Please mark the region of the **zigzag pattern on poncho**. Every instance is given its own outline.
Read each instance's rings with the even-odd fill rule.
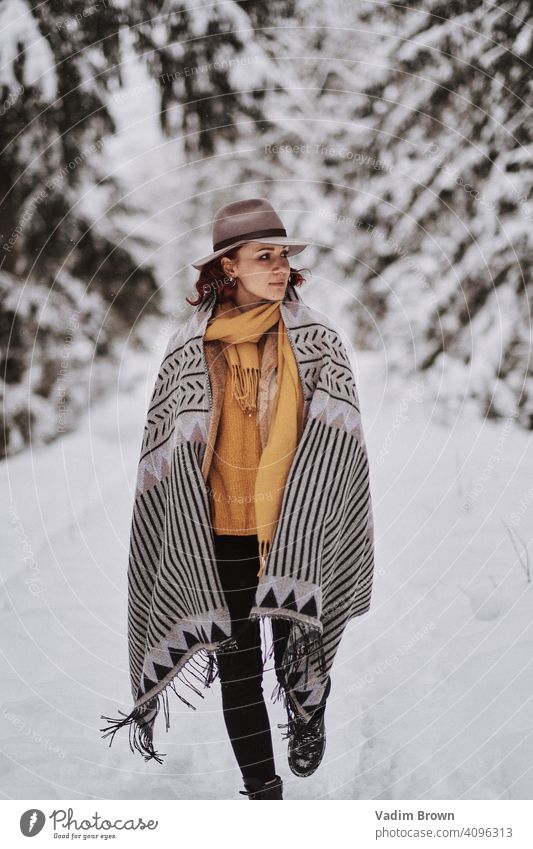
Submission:
[[[133,710],[119,719],[104,717],[110,724],[101,730],[113,740],[117,729],[128,726],[130,747],[161,763],[163,756],[153,748],[154,722],[162,706],[169,730],[168,692],[170,688],[189,708],[196,708],[184,695],[191,692],[203,698],[199,685],[209,687],[217,677],[216,653],[237,648],[231,633],[231,620],[217,570],[208,495],[201,471],[207,439],[212,393],[202,340],[216,303],[214,292],[207,302],[200,304],[185,325],[170,338],[155,384],[144,429],[131,524],[128,575],[128,648]],[[261,620],[264,645],[268,639],[264,623],[270,616],[288,619],[292,624],[283,663],[283,684],[278,684],[275,699],[282,698],[291,719],[299,715],[308,720],[321,697],[347,622],[369,610],[374,570],[374,533],[368,462],[355,379],[344,343],[322,314],[303,303],[295,287],[289,283],[280,310],[296,358],[304,394],[304,429],[286,482],[280,515],[250,616]],[[272,646],[263,661],[272,655]]]

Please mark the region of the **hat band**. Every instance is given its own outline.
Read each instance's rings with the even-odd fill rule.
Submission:
[[[285,228],[271,228],[269,229],[265,229],[252,231],[236,235],[232,237],[219,241],[213,245],[213,250],[214,252],[233,243],[242,239],[253,240],[260,237],[271,236],[277,236],[288,237]]]

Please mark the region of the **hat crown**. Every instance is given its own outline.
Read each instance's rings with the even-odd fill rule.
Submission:
[[[247,198],[226,204],[218,209],[214,215],[212,229],[213,252],[192,263],[194,267],[200,269],[207,263],[221,256],[232,248],[254,241],[286,246],[289,256],[298,253],[304,249],[310,242],[300,239],[288,237],[286,230],[281,219],[269,201],[265,198]]]
[[[215,214],[213,222],[213,250],[215,251],[238,239],[246,238],[253,240],[254,234],[259,237],[274,236],[286,236],[287,234],[282,221],[268,200],[263,198],[250,198],[229,203],[219,208]]]

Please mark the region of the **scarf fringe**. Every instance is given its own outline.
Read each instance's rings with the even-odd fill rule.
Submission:
[[[102,738],[111,737],[109,744],[110,748],[118,730],[128,726],[130,750],[134,753],[136,749],[141,753],[146,761],[153,759],[162,764],[166,753],[160,753],[155,750],[153,743],[153,733],[155,721],[163,707],[166,733],[170,727],[170,718],[168,696],[169,688],[189,708],[196,710],[196,706],[187,700],[175,687],[176,678],[203,699],[204,695],[186,676],[191,675],[207,689],[216,679],[218,674],[218,667],[216,663],[216,652],[238,650],[238,645],[233,637],[220,643],[219,647],[211,650],[202,648],[189,657],[184,665],[159,693],[143,704],[135,707],[128,715],[119,710],[122,719],[101,715],[101,718],[109,723],[107,727],[99,729],[103,732]]]
[[[257,407],[257,398],[260,372],[258,368],[243,367],[238,364],[231,365],[232,375],[232,388],[233,396],[239,403],[244,413],[247,414],[256,411]]]
[[[259,541],[259,551],[260,567],[256,577],[261,578],[265,572],[266,566],[266,560],[268,556],[271,546],[271,538],[260,538]]]

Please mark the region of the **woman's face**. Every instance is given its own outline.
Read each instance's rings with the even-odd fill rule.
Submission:
[[[259,302],[283,300],[290,275],[290,265],[287,247],[256,242],[249,242],[240,247],[236,256],[233,260],[223,256],[221,263],[225,273],[230,277],[237,277],[237,283],[233,293],[233,297],[237,305],[244,309],[256,306]]]

